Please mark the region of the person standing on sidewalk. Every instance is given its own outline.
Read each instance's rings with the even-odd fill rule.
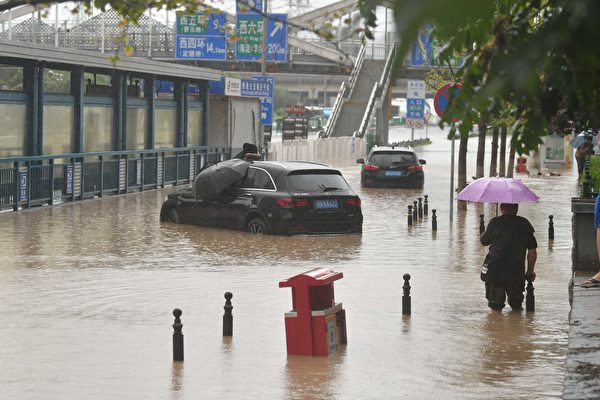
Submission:
[[[586,136],[583,144],[578,147],[575,153],[575,157],[577,162],[578,172],[578,177],[581,178],[584,169],[585,159],[586,157],[591,155],[594,153],[593,148],[592,140],[592,136]]]
[[[595,221],[596,236],[597,252],[600,259],[600,195],[598,195],[596,199],[594,211]],[[600,270],[593,277],[588,279],[583,282],[581,286],[586,288],[591,287],[600,286]]]
[[[518,204],[501,203],[500,207],[501,215],[490,220],[486,230],[481,234],[480,241],[482,245],[489,246],[489,252],[486,258],[490,270],[485,280],[486,297],[489,307],[499,312],[504,308],[507,297],[509,306],[514,310],[522,310],[522,305],[524,298],[525,280],[535,281],[536,275],[534,271],[537,258],[537,242],[534,235],[534,229],[527,219],[517,215],[518,209]],[[525,271],[525,259],[527,259],[527,268]]]

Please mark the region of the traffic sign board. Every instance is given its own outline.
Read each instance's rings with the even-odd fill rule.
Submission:
[[[267,26],[267,61],[286,62],[287,58],[287,14],[271,14]]]
[[[259,61],[263,54],[262,49],[262,41],[264,18],[262,14],[250,12],[235,15],[238,39],[236,42],[236,59],[250,61]],[[285,62],[287,59],[287,14],[270,14],[267,24],[267,55],[266,60],[271,62],[274,61]]]
[[[227,56],[226,15],[213,13],[209,14],[203,14],[199,13],[195,15],[185,15],[177,16],[176,26],[175,49],[175,59],[193,59],[200,60],[204,59],[213,60],[225,60]]]
[[[236,14],[244,13],[249,12],[255,11],[256,12],[262,12],[263,8],[263,4],[262,0],[242,0],[240,1],[236,1]]]
[[[261,121],[262,125],[272,125],[273,100],[274,94],[274,78],[269,76],[256,76],[252,78],[260,81],[266,81],[270,83],[270,93],[268,97],[261,97]]]
[[[459,82],[458,84],[447,84],[441,87],[436,93],[434,100],[434,107],[436,112],[439,117],[443,117],[446,109],[451,100],[450,101],[450,96],[449,89],[454,86],[456,89],[454,92],[453,100],[457,97],[459,93],[462,86]],[[452,121],[454,122],[458,122],[458,119]]]

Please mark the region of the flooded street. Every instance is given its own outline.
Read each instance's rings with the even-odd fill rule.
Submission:
[[[567,289],[571,266],[571,197],[577,194],[576,172],[559,170],[562,176],[518,176],[541,198],[540,203],[520,205],[519,214],[531,220],[539,245],[535,280],[536,312],[490,313],[479,273],[486,249],[479,244],[479,213],[485,214],[486,225],[495,212],[495,206],[469,204],[467,212],[456,212],[449,221],[450,143],[443,132],[429,129],[433,144],[417,149],[419,157],[426,159],[424,190],[360,189],[360,166],[343,167],[343,174],[362,199],[364,223],[362,236],[290,237],[254,236],[246,233],[159,222],[159,210],[165,196],[177,188],[0,214],[0,278],[3,298],[0,304],[0,399],[393,399],[544,399],[561,397],[567,344],[569,307]],[[327,358],[286,356],[284,313],[291,309],[291,289],[279,289],[278,281],[316,267],[329,267],[345,274],[335,285],[335,298],[347,309],[348,347]],[[172,309],[181,307],[185,349],[185,363],[172,363]],[[406,207],[425,193],[429,196],[429,216],[408,228]],[[225,291],[233,292],[234,337],[226,340],[221,335]],[[412,316],[401,316],[402,275],[411,274]],[[474,176],[477,138],[469,139],[468,174]],[[547,230],[549,214],[554,215],[555,241],[548,242]],[[390,140],[406,140],[407,131],[391,131]],[[437,209],[438,232],[431,233],[431,212]],[[485,171],[489,171],[489,151]]]

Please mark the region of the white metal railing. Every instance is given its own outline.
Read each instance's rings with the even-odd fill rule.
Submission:
[[[388,54],[385,65],[380,78],[373,88],[358,131],[356,134],[357,137],[364,137],[364,136],[373,117],[375,108],[377,102],[386,92],[391,79],[390,77],[398,46],[398,43],[395,43]]]
[[[358,76],[363,64],[366,50],[366,46],[364,42],[357,56],[356,61],[348,81],[342,82],[332,109],[332,111],[324,130],[324,137],[331,137],[336,125],[343,106],[343,104],[346,98],[350,98]]]

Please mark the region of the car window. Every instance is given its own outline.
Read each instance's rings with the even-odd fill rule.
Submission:
[[[413,163],[417,162],[416,154],[409,152],[404,152],[390,151],[386,152],[382,151],[383,152],[374,152],[371,156],[368,161],[374,164],[382,164],[405,163]]]
[[[249,168],[246,176],[242,184],[242,187],[249,188],[267,189],[274,190],[275,188],[271,179],[269,175],[264,171],[259,169],[253,168]]]
[[[296,171],[287,177],[289,186],[293,191],[308,192],[317,192],[341,190],[347,190],[349,186],[345,180],[338,171]]]

